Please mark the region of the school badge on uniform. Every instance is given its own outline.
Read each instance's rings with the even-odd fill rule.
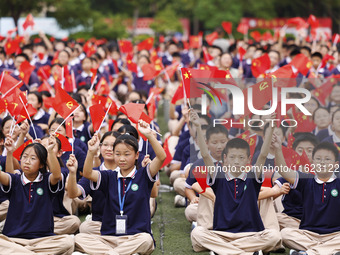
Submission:
[[[42,194],[43,196],[43,189],[42,188],[38,188],[36,192],[37,192],[37,194],[41,196]]]
[[[85,138],[86,137],[82,136],[80,138],[81,141],[85,142]]]
[[[131,187],[132,192],[133,191],[137,191],[139,188],[138,184],[133,184]]]
[[[338,195],[338,190],[337,189],[333,189],[331,192],[331,194],[333,197],[337,197]]]

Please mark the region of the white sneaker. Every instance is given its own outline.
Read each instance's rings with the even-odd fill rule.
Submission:
[[[196,226],[197,228],[197,223],[198,222],[194,221],[193,220],[191,228],[193,230]]]
[[[216,254],[212,251],[211,250],[209,254],[211,255],[215,255]]]
[[[174,203],[175,207],[185,207],[186,205],[186,201],[185,197],[184,197],[180,195],[176,195],[174,199]]]

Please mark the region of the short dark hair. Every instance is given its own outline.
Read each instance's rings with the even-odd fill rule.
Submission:
[[[321,59],[322,61],[323,58],[321,53],[319,52],[314,52],[311,56],[311,58],[316,57]]]
[[[314,158],[315,153],[320,150],[326,150],[330,152],[334,155],[335,161],[338,161],[339,153],[338,149],[337,149],[333,143],[327,142],[322,142],[316,146],[313,151],[312,156]]]
[[[120,123],[122,123],[124,125],[131,125],[130,121],[127,119],[122,118],[118,118],[112,123],[111,128],[112,131],[112,127],[113,128],[115,124]]]
[[[302,142],[306,142],[305,141],[309,142],[313,144],[314,148],[318,145],[318,140],[316,136],[314,134],[306,132],[299,132],[294,134],[295,139],[293,143],[292,148],[295,150],[298,145]]]
[[[337,108],[339,109],[335,110],[332,116],[332,122],[333,122],[335,114],[339,112],[340,112],[340,108]]]
[[[38,100],[38,103],[42,105],[43,105],[43,100],[41,92],[35,91],[31,91],[27,94],[29,95],[32,94],[36,96]]]
[[[226,135],[227,139],[228,137],[228,131],[226,127],[222,125],[217,125],[215,126],[209,126],[206,132],[206,140],[208,141],[210,138],[212,134],[217,134],[221,133]]]
[[[311,48],[307,46],[303,46],[302,48],[301,46],[301,51],[303,49],[309,52],[310,55],[311,53]]]
[[[315,110],[313,113],[312,118],[314,122],[315,118],[315,115],[318,110],[323,110],[321,109],[328,111],[326,112],[330,113],[329,109],[325,107],[320,106],[316,109]]]
[[[24,59],[27,61],[29,61],[29,57],[26,55],[28,54],[22,53],[18,54],[15,56],[15,58],[20,57],[26,58]]]
[[[36,154],[39,160],[40,164],[42,164],[42,166],[39,170],[39,172],[41,172],[43,174],[47,172],[47,159],[48,153],[45,147],[39,143],[32,143],[28,145],[27,145],[22,152],[20,158],[21,160],[21,158],[24,153],[28,148],[33,147]]]
[[[135,128],[130,124],[126,124],[122,126],[116,131],[120,134],[128,134],[134,136],[137,140],[139,139],[139,135],[137,129]]]
[[[224,156],[224,154],[227,155],[229,150],[234,148],[237,149],[245,149],[247,151],[247,155],[249,158],[250,154],[250,148],[248,142],[240,138],[233,138],[227,142],[226,146],[223,151],[222,154],[222,159]]]

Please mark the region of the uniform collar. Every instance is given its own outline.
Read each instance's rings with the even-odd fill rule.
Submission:
[[[112,169],[109,169],[106,167],[104,162],[100,165],[99,170],[104,171],[110,170]],[[119,172],[119,167],[115,167],[117,168],[113,169],[113,171],[115,171]]]
[[[334,132],[332,136],[333,138],[333,142],[336,143],[340,143],[340,139]]]
[[[73,130],[76,130],[81,132],[81,130],[82,132],[84,128],[84,124],[83,124],[77,128],[73,128]]]
[[[81,74],[81,75],[83,78],[92,77],[93,73],[92,75],[92,71],[91,74],[87,74],[84,70]]]
[[[41,107],[36,114],[35,114],[33,118],[34,120],[38,120],[44,116],[45,114],[45,112]]]
[[[316,174],[314,178],[315,180],[318,184],[330,183],[332,182],[337,178],[335,174],[333,172],[333,175],[325,182],[321,180],[317,177],[317,176]]]
[[[25,185],[29,183],[32,183],[32,181],[28,180],[25,175],[26,174],[22,173],[21,178],[22,184]],[[41,182],[43,178],[43,174],[42,176],[41,172],[39,172],[37,177],[36,178],[33,182]]]
[[[121,174],[120,168],[118,168],[117,173],[118,171],[117,179],[121,178],[132,178],[132,180],[135,176],[135,175],[137,171],[135,166],[134,169],[125,177]]]
[[[244,181],[246,180],[246,173],[244,172],[237,177],[236,177],[231,173],[227,171],[225,174],[227,181],[230,181],[234,179],[240,179]]]

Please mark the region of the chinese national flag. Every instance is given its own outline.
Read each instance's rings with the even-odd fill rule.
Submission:
[[[92,105],[99,104],[100,104],[104,107],[102,108],[105,108],[108,98],[106,96],[94,95],[92,97]]]
[[[296,68],[301,73],[305,76],[306,76],[309,70],[312,66],[312,61],[307,57],[303,54],[301,53],[297,55],[296,55],[292,60],[290,64]]]
[[[132,58],[134,57],[130,54],[128,54],[126,58],[127,64],[126,62],[128,70],[130,70],[132,72],[137,73],[137,64],[133,62]]]
[[[324,68],[327,64],[328,61],[330,60],[334,60],[336,59],[332,56],[328,54],[327,54],[323,57],[322,62],[320,68]]]
[[[214,41],[218,38],[218,33],[216,32],[214,32],[205,36],[205,39],[209,45],[212,45]]]
[[[37,111],[31,104],[27,104],[25,110],[25,105],[23,108],[22,106],[21,112],[16,123],[17,124],[25,120],[26,119],[28,119],[37,113]],[[29,116],[27,115],[29,114]],[[28,111],[28,114],[27,113]]]
[[[261,35],[259,31],[252,31],[251,33],[250,31],[250,36],[257,42],[259,42],[261,39]]]
[[[126,115],[129,119],[131,121],[136,124],[137,124],[143,111],[145,107],[145,104],[128,103],[128,104],[123,105],[119,108],[119,112],[120,111]]]
[[[282,87],[296,87],[296,79],[297,74],[295,74],[290,64],[289,64],[280,68],[274,72],[272,73],[267,74],[266,77],[274,79],[272,80],[274,85],[272,86],[281,88]]]
[[[295,113],[295,111],[293,110],[294,117],[297,122],[297,126],[295,130],[295,132],[312,132],[315,128],[316,126],[313,120],[312,119],[305,115],[301,112]],[[294,109],[296,108],[292,108]]]
[[[7,108],[7,106],[5,100],[4,101],[1,97],[0,99],[0,114],[4,112]]]
[[[249,27],[248,25],[244,23],[240,23],[237,28],[237,32],[238,32],[244,35],[248,33]]]
[[[161,167],[162,168],[166,166],[171,162],[173,157],[170,152],[168,145],[168,142],[169,138],[168,138],[164,141],[163,148],[166,154],[166,158]]]
[[[251,70],[253,75],[257,78],[258,77],[262,74],[264,74],[270,67],[270,59],[267,53],[257,58],[252,60]]]
[[[76,109],[79,105],[67,92],[58,85],[56,85],[55,88],[56,91],[55,95],[55,99],[53,103],[53,107],[55,111],[59,114],[65,119],[76,110]]]
[[[236,137],[239,138],[240,138],[244,140],[249,144],[250,148],[250,155],[253,156],[255,150],[257,139],[257,138],[256,134],[251,134],[249,130],[246,131]]]
[[[20,48],[20,41],[18,38],[13,40],[12,39],[8,40],[5,45],[5,51],[7,55],[11,55],[17,52]]]
[[[308,22],[312,29],[315,29],[319,27],[319,23],[318,19],[313,15],[310,15],[308,19]]]
[[[26,30],[30,25],[32,30],[34,29],[34,23],[35,25],[32,14],[30,14],[32,13],[28,14],[24,23],[23,24],[23,29]]]
[[[26,84],[30,83],[29,82],[30,77],[32,72],[34,71],[35,67],[31,65],[30,64],[28,61],[23,61],[25,62],[22,62],[19,68],[19,78]]]
[[[298,30],[302,28],[306,28],[308,27],[308,23],[304,21],[301,17],[294,17],[296,18],[291,18],[287,20],[286,24],[289,25],[296,26],[297,31]]]
[[[71,151],[72,151],[72,147],[69,141],[66,137],[59,133],[56,133],[56,138],[58,138],[60,140],[61,144],[61,148],[64,152]]]
[[[238,50],[238,51],[240,58],[241,63],[243,59],[243,58],[246,53],[246,50],[242,47],[240,46]]]
[[[0,83],[0,90],[1,94],[2,92],[3,97],[7,96],[15,92],[16,87],[18,87],[21,83],[22,85],[22,81],[19,81],[4,72],[3,72],[0,78],[0,82],[1,82],[2,79],[2,83]]]
[[[70,117],[65,120],[66,132],[66,136],[70,138],[74,138],[73,133],[73,117],[70,116]]]
[[[331,76],[332,77],[328,77],[325,83],[319,87],[312,91],[312,93],[318,100],[322,105],[326,105],[326,101],[327,97],[331,94],[333,87],[333,85],[337,83],[337,79],[335,77]]]
[[[149,124],[150,124],[152,120],[148,115],[143,112],[142,113],[140,117],[140,120],[142,120],[148,123]],[[145,142],[146,140],[147,142],[147,139],[143,134],[139,132],[138,127],[138,125],[136,125],[136,128],[139,134]]]
[[[265,104],[266,105],[272,98],[272,84],[271,79],[266,78],[262,81],[257,83],[257,84],[251,86],[252,90],[253,107],[258,110],[261,110]],[[245,111],[244,116],[246,116],[250,114],[251,113],[249,109],[248,108],[249,95],[248,94],[248,89],[244,89],[243,92],[245,100]]]
[[[49,83],[45,80],[38,88],[38,92],[47,91],[51,93],[52,92],[52,88]]]
[[[144,64],[141,68],[143,72],[144,76],[143,75],[143,80],[146,81],[151,80],[158,76],[162,70],[162,66],[158,64],[154,64],[150,63],[151,64]]]
[[[307,166],[309,170],[308,172],[315,175],[315,172],[311,166],[311,162],[310,162],[308,157],[304,149],[303,152],[301,156],[300,157],[300,164],[302,167]]]
[[[203,166],[198,166],[200,167],[195,167],[192,172],[195,178],[202,189],[204,191],[200,192],[203,193],[207,190],[206,189],[208,186],[206,179],[207,177],[207,172],[205,167]]]
[[[20,161],[20,157],[22,153],[25,148],[26,147],[30,144],[33,143],[33,140],[28,140],[13,152],[13,157],[19,161]]]
[[[156,103],[155,96],[153,96],[150,100],[147,105],[148,112],[151,119],[154,119],[155,114],[156,110]]]
[[[198,35],[192,35],[194,36],[190,36],[189,39],[189,44],[190,48],[195,49],[200,48],[202,45],[202,37]]]
[[[120,40],[118,41],[120,52],[123,53],[129,53],[133,51],[133,46],[131,42],[132,41],[126,40]]]
[[[51,73],[51,67],[49,65],[45,65],[41,67],[40,67],[37,72],[37,74],[41,79],[42,80],[46,80],[50,77]]]
[[[137,45],[138,51],[145,50],[149,50],[147,51],[151,50],[151,47],[152,49],[154,42],[154,38],[152,37],[150,37],[146,39]]]
[[[102,77],[97,84],[96,90],[96,94],[101,95],[108,95],[110,93],[110,89],[108,84],[105,78],[103,77]]]
[[[184,84],[180,83],[171,101],[172,104],[176,104],[177,101],[183,99],[184,97],[183,85]]]
[[[272,35],[269,31],[266,31],[262,36],[262,40],[267,41],[275,40],[274,39]]]
[[[282,150],[286,163],[287,166],[290,167],[298,167],[300,164],[300,156],[297,152],[292,149],[290,149],[284,146],[282,146]]]
[[[109,113],[109,114],[114,116],[117,115],[118,111],[117,105],[116,105],[115,101],[113,101],[109,96],[107,99],[107,102],[109,105],[112,104],[110,108],[108,109]]]
[[[207,70],[214,71],[218,70],[218,67],[205,64],[198,64],[198,69],[201,70]]]
[[[289,149],[293,149],[293,144],[295,140],[295,139],[292,133],[289,133],[287,141],[287,148]]]
[[[106,114],[102,105],[100,104],[95,104],[97,105],[93,105],[89,108],[92,121],[93,127],[93,128],[95,132],[99,130],[100,126],[104,119]]]
[[[224,30],[229,34],[233,33],[232,32],[232,22],[223,21],[221,24]]]

